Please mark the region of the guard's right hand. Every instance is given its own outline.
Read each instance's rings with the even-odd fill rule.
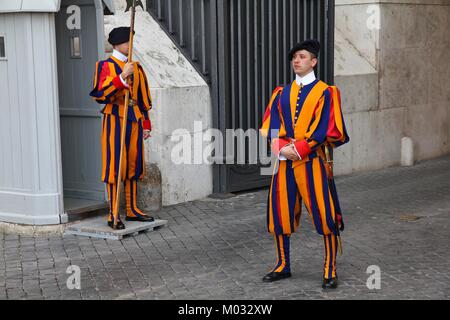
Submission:
[[[280,153],[286,158],[289,160],[294,161],[300,160],[294,148],[295,148],[295,146],[291,144],[282,149]]]
[[[135,63],[136,62],[127,62],[124,67],[122,73],[123,78],[126,79],[131,75],[133,74],[133,67]]]

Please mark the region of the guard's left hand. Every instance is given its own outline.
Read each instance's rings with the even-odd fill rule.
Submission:
[[[151,131],[149,130],[144,130],[143,136],[144,140],[146,140],[150,138],[151,136]]]

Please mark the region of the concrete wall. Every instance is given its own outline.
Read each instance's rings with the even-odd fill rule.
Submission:
[[[450,27],[450,0],[432,1],[356,1],[336,0],[336,42],[335,81],[342,91],[345,116],[352,142],[337,152],[337,173],[343,174],[386,167],[400,164],[401,154],[401,139],[405,136],[412,137],[414,144],[416,161],[428,159],[450,153],[450,63],[450,38],[448,34]]]
[[[213,177],[212,166],[207,164],[175,164],[171,158],[172,149],[178,142],[180,137],[193,139],[198,129],[194,127],[194,121],[202,121],[202,134],[212,127],[212,107],[209,86],[172,42],[156,21],[147,13],[138,8],[136,15],[136,32],[134,45],[136,58],[143,66],[149,79],[154,107],[150,113],[153,127],[152,138],[146,142],[146,160],[149,165],[155,165],[161,173],[162,205],[170,205],[202,198],[211,194],[213,189]],[[130,13],[124,13],[126,2],[115,0],[116,15],[105,17],[105,37],[115,26],[126,26],[130,24]],[[140,202],[150,207],[151,203],[145,203],[147,199],[141,198]]]

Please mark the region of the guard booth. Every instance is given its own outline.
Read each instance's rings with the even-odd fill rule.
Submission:
[[[104,39],[103,18],[104,10],[113,12],[112,1],[90,0],[10,0],[0,2],[0,109],[1,113],[0,124],[0,221],[34,225],[58,224],[67,222],[70,215],[107,207],[104,185],[101,181],[101,154],[100,140],[101,120],[100,107],[89,96],[96,61],[104,57]]]

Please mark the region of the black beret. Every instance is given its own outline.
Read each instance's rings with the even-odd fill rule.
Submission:
[[[130,39],[130,27],[117,27],[112,30],[109,34],[108,42],[112,45],[117,45],[128,42]],[[135,31],[133,31],[133,34],[135,34]]]
[[[294,57],[295,53],[301,50],[305,50],[311,53],[316,57],[320,56],[319,55],[320,50],[321,46],[320,47],[320,42],[316,40],[307,40],[305,41],[297,44],[293,47],[289,53],[289,61],[292,61],[293,57]]]

